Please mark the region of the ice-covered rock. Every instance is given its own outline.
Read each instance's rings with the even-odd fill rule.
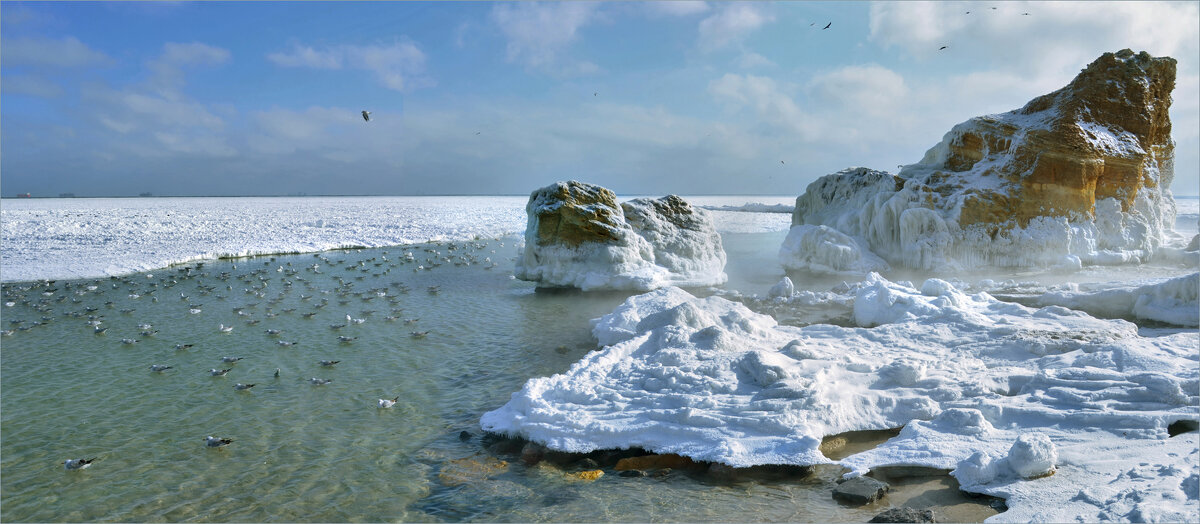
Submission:
[[[789,277],[785,276],[782,280],[774,285],[769,289],[767,294],[768,298],[781,298],[786,299],[791,297],[795,291],[795,285]]]
[[[864,273],[889,269],[888,264],[868,250],[863,249],[856,240],[825,225],[798,225],[791,228],[779,251],[780,262],[785,268],[795,270],[806,270],[827,273]]]
[[[1016,111],[974,118],[955,126],[918,163],[904,166],[898,175],[861,168],[848,169],[816,180],[797,200],[792,227],[824,225],[861,242],[860,251],[872,252],[893,265],[917,268],[995,266],[1055,266],[1073,255],[1085,264],[1117,264],[1144,261],[1168,241],[1175,221],[1175,203],[1169,188],[1173,178],[1174,146],[1168,112],[1175,81],[1175,59],[1124,50],[1102,55],[1062,89],[1035,99]]]
[[[1198,520],[1196,490],[1188,487],[1200,462],[1195,432],[1170,437],[1167,427],[1179,420],[1194,420],[1200,403],[1200,335],[1196,331],[1142,338],[1134,324],[1121,320],[1104,320],[1056,306],[1037,309],[998,300],[985,293],[970,295],[943,281],[927,282],[919,289],[871,275],[857,287],[853,310],[861,328],[822,324],[791,328],[721,297],[698,298],[672,287],[633,297],[594,324],[593,333],[612,344],[590,353],[562,374],[531,379],[504,405],[480,418],[484,430],[528,439],[556,450],[576,452],[636,447],[739,467],[763,464],[807,465],[832,462],[818,449],[823,437],[848,431],[905,427],[884,445],[837,460],[855,476],[883,466],[918,466],[955,470],[964,489],[1004,497],[1010,509],[1004,519],[1046,521],[1106,518],[1133,520]],[[1046,435],[1055,453],[1037,443],[1013,449],[1020,436],[1034,433]],[[1020,472],[1047,471],[1049,463],[1057,470],[1052,476],[1027,481]],[[1140,492],[1140,501],[1120,498],[1128,492]]]
[[[724,272],[725,257],[720,238],[706,212],[695,208],[679,197],[670,196],[659,199],[639,199],[619,205],[614,193],[602,187],[574,181],[556,183],[533,192],[526,207],[528,217],[524,251],[517,260],[514,275],[519,279],[537,282],[544,287],[573,287],[585,290],[604,289],[650,290],[666,285],[701,286],[723,284],[727,278]]]
[[[1034,432],[1020,435],[1011,447],[1007,458],[1009,467],[1018,475],[1024,478],[1034,478],[1047,475],[1054,472],[1058,456],[1054,445],[1048,436],[1042,433]]]

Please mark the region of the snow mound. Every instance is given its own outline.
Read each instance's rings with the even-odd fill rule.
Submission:
[[[862,247],[856,240],[827,226],[800,225],[791,228],[779,251],[780,262],[788,270],[806,270],[825,273],[867,273],[873,271],[885,271],[891,268],[882,259]]]
[[[929,280],[920,290],[872,275],[857,287],[853,313],[861,328],[815,325],[799,328],[778,325],[772,318],[720,297],[697,298],[672,287],[636,296],[594,322],[593,333],[608,346],[589,354],[562,374],[529,380],[506,404],[480,418],[484,430],[523,437],[565,452],[637,447],[740,467],[762,464],[815,464],[832,462],[817,449],[822,437],[847,431],[904,427],[900,435],[879,447],[838,461],[857,475],[879,466],[906,465],[960,470],[964,488],[1009,498],[1005,520],[1092,520],[1103,511],[1129,519],[1133,510],[1100,495],[1086,504],[1076,500],[1081,485],[1120,490],[1136,486],[1161,518],[1197,520],[1195,491],[1186,487],[1198,464],[1195,433],[1168,438],[1167,425],[1182,419],[1195,420],[1200,402],[1200,335],[1194,332],[1144,339],[1133,324],[1120,320],[1102,320],[1057,306],[1036,309],[996,300],[985,293],[967,295],[945,281]],[[1058,469],[1053,476],[1026,480],[1024,473],[1048,470],[1047,463]],[[1037,432],[1045,436],[1017,446],[1020,436]],[[1116,481],[1106,485],[1097,479],[1105,474]],[[1134,469],[1139,475],[1117,476]]]

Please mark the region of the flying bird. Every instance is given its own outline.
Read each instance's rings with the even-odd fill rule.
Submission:
[[[364,120],[369,122],[370,120],[370,112],[365,110],[362,111],[362,116]]]
[[[63,462],[64,466],[66,470],[75,470],[84,469],[90,466],[96,459],[94,458],[92,459],[68,459]]]
[[[832,24],[832,22],[829,22],[827,25],[822,28],[822,30],[824,30],[830,28]]]
[[[939,51],[943,50],[948,48],[948,46],[941,46],[939,49]]]
[[[204,440],[205,440],[206,446],[209,447],[218,448],[229,444],[233,442],[232,439],[223,438],[219,438],[211,436],[207,436]]]

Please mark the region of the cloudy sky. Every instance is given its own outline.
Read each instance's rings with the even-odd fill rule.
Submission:
[[[576,179],[605,185],[621,194],[798,194],[815,178],[853,165],[888,170],[917,161],[951,126],[974,116],[1017,109],[1030,99],[1063,86],[1101,53],[1126,48],[1179,59],[1172,117],[1177,148],[1175,193],[1200,195],[1200,11],[1196,2],[796,3],[382,3],[57,3],[3,2],[0,6],[0,180],[2,193],[101,195],[424,194],[523,194],[557,180]]]

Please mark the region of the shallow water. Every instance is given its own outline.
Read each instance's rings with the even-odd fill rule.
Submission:
[[[529,378],[562,372],[596,346],[587,321],[612,311],[629,293],[535,292],[533,284],[510,278],[515,238],[497,241],[417,246],[215,261],[109,279],[4,286],[3,324],[17,333],[3,339],[3,375],[0,521],[27,521],[864,521],[894,503],[955,507],[953,520],[978,520],[995,513],[984,501],[967,501],[946,476],[904,482],[884,501],[861,508],[846,507],[831,499],[837,468],[819,468],[813,475],[716,481],[702,474],[676,472],[661,478],[623,478],[611,470],[593,483],[570,478],[577,466],[527,465],[484,445],[477,425],[480,415],[503,404]],[[760,294],[784,275],[773,256],[785,233],[724,234],[731,289]],[[827,289],[841,280],[798,274],[798,288]],[[63,459],[95,457],[95,465],[84,471],[64,472]],[[206,434],[235,440],[220,450],[203,446]],[[87,316],[96,315],[108,332],[96,336]],[[376,408],[377,398],[400,398],[392,409]],[[232,368],[226,377],[210,377],[210,368]],[[151,363],[174,366],[162,374],[148,370]],[[349,315],[365,322],[335,329]],[[142,336],[139,324],[152,324],[155,336]],[[250,391],[234,391],[234,383],[255,383]],[[323,387],[308,383],[312,377],[334,380]],[[232,365],[219,361],[223,356],[245,357]],[[319,366],[318,360],[341,360],[332,368]],[[410,336],[410,331],[429,331],[423,339]],[[219,325],[235,326],[231,333],[220,333]],[[467,257],[477,263],[457,267]]]

